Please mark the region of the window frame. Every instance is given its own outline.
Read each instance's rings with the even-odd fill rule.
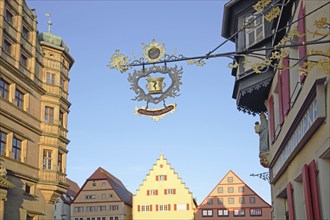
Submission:
[[[247,16],[243,19],[244,25],[245,29],[244,27],[245,33],[244,31],[245,39],[245,48],[249,48],[254,45],[258,43],[264,39],[265,37],[265,20],[263,15],[258,13],[254,13],[252,14]],[[254,38],[253,42],[250,42],[250,36],[251,32],[253,34],[253,38]],[[261,36],[259,38],[258,35],[259,37],[258,31],[260,27],[261,29],[261,33],[260,31]],[[260,20],[260,24],[259,22],[259,18],[261,18]],[[252,24],[252,27],[248,27],[251,26]],[[248,23],[250,23],[251,21],[251,24]]]
[[[55,73],[47,72],[46,75],[46,83],[50,85],[55,86],[55,80],[56,82],[55,78],[56,80],[56,75]]]
[[[4,16],[6,21],[11,25],[15,24],[14,23],[14,15],[7,7],[5,11],[5,16]]]
[[[4,155],[6,154],[7,140],[7,133],[3,132],[5,131],[0,130],[0,155]]]
[[[218,209],[218,216],[220,217],[224,217],[229,216],[229,210],[227,209]],[[220,214],[220,211],[222,211],[222,214]],[[224,214],[225,210],[227,214]]]
[[[49,106],[45,106],[45,110],[44,114],[45,113],[44,117],[45,123],[50,124],[54,124],[54,107]]]
[[[16,88],[15,93],[15,102],[16,106],[20,108],[21,109],[23,109],[24,105],[24,93],[20,90]]]
[[[20,161],[21,159],[22,144],[22,140],[18,139],[15,135],[13,138],[12,145],[12,149],[13,159],[16,160]]]
[[[52,170],[52,155],[53,151],[49,149],[43,149],[43,169],[46,170]]]
[[[9,98],[9,83],[5,80],[2,78],[0,78],[0,96],[5,99],[8,100]]]
[[[205,217],[212,217],[213,215],[213,209],[202,209],[202,216]]]

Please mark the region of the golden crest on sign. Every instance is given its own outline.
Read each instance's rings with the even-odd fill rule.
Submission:
[[[156,62],[163,58],[165,55],[166,50],[165,49],[164,44],[157,43],[154,39],[153,39],[151,43],[148,45],[146,45],[142,44],[144,49],[143,53],[142,54],[144,58],[148,60],[148,62]]]

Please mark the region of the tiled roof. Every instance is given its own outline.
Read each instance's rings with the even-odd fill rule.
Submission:
[[[78,192],[79,192],[80,188],[77,183],[73,181],[68,178],[67,179],[67,183],[70,185],[68,189],[67,190],[67,194],[71,196],[75,197]]]
[[[127,204],[128,205],[132,206],[132,193],[128,191],[121,181],[117,178],[102,168],[100,167],[86,180],[107,180],[110,185],[111,185],[113,189],[123,202]]]

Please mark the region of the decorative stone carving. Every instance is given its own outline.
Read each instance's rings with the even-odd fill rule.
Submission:
[[[269,152],[261,152],[259,153],[260,163],[261,165],[266,168],[269,168]]]
[[[258,135],[259,133],[259,151],[262,152],[268,152],[269,150],[269,146],[268,129],[268,120],[266,119],[266,115],[262,113],[261,115],[260,113],[260,123],[258,122],[255,123],[255,131]]]
[[[6,177],[7,173],[6,169],[2,162],[0,162],[0,176],[2,177]]]

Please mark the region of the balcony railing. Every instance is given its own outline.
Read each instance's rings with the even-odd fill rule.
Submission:
[[[64,173],[56,172],[58,171],[46,170],[43,170],[39,171],[39,177],[41,180],[48,181],[57,182],[66,183],[66,177]]]
[[[60,96],[67,100],[68,98],[68,93],[58,86],[56,86],[44,83],[42,87],[49,93]]]
[[[50,124],[42,123],[41,126],[42,131],[48,133],[57,134],[66,138],[68,130],[56,124]]]

